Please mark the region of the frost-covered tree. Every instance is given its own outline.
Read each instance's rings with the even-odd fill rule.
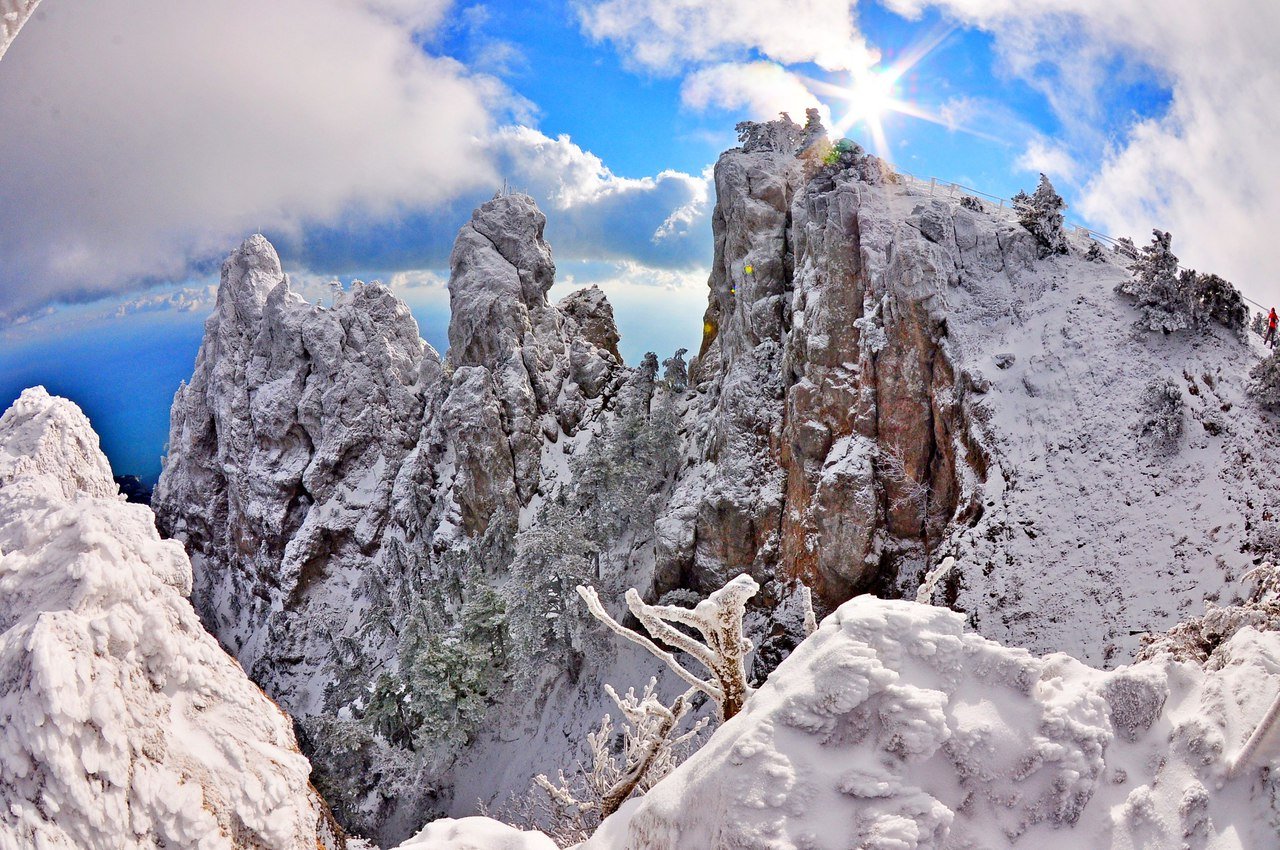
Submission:
[[[1085,255],[1085,259],[1091,262],[1103,262],[1105,258],[1104,252],[1098,242],[1091,242],[1091,244]]]
[[[752,644],[743,634],[743,619],[747,602],[759,589],[758,582],[743,573],[692,608],[645,604],[634,587],[625,594],[628,609],[653,638],[687,655],[706,669],[708,676],[704,679],[689,671],[673,653],[661,647],[647,636],[620,624],[604,608],[595,589],[586,585],[576,589],[593,615],[615,633],[641,646],[666,663],[682,680],[714,701],[721,721],[726,720],[738,713],[753,690],[747,682],[744,659]],[[679,626],[694,630],[703,637],[700,643]]]
[[[1117,292],[1134,297],[1142,314],[1137,326],[1166,333],[1192,327],[1204,328],[1211,323],[1221,324],[1243,336],[1248,313],[1243,297],[1231,283],[1214,274],[1202,274],[1190,269],[1180,270],[1177,257],[1171,249],[1172,234],[1156,229],[1150,244],[1142,248],[1131,267],[1132,278],[1117,286]]]
[[[1063,212],[1067,207],[1066,203],[1056,191],[1045,174],[1041,173],[1038,186],[1034,194],[1029,196],[1021,191],[1014,199],[1014,206],[1018,213],[1020,223],[1035,237],[1041,248],[1042,256],[1052,253],[1067,253],[1066,235],[1063,226],[1064,219]]]
[[[1157,377],[1147,385],[1139,402],[1140,419],[1133,426],[1140,439],[1155,448],[1167,448],[1175,445],[1182,434],[1185,402],[1181,386],[1178,382],[1167,377]]]
[[[1250,372],[1249,392],[1263,407],[1275,411],[1280,411],[1280,348],[1258,363]]]
[[[537,672],[547,670],[550,659],[558,669],[576,670],[585,653],[600,646],[592,640],[592,619],[583,615],[575,589],[582,582],[600,582],[600,547],[590,536],[586,518],[570,504],[554,500],[544,506],[536,523],[520,535],[505,592],[514,676],[523,686],[531,685]]]
[[[1179,273],[1178,259],[1171,249],[1172,234],[1156,229],[1150,244],[1143,247],[1131,267],[1132,277],[1118,286],[1117,292],[1134,297],[1142,313],[1138,325],[1142,328],[1170,333],[1190,326],[1191,319],[1186,289],[1189,281]]]
[[[664,381],[673,392],[682,393],[688,388],[688,367],[684,357],[688,350],[684,348],[680,348],[669,358],[663,361],[664,375]]]

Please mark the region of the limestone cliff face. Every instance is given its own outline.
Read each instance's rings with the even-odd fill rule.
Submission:
[[[395,669],[405,623],[427,607],[438,614],[435,627],[446,630],[466,602],[470,577],[459,565],[461,551],[501,580],[519,515],[541,491],[544,453],[572,434],[625,379],[610,308],[598,290],[575,298],[563,309],[547,302],[555,267],[542,233],[546,219],[527,196],[506,194],[481,206],[460,232],[452,255],[450,350],[445,360],[422,341],[407,306],[382,285],[357,283],[328,307],[309,304],[292,291],[273,247],[259,235],[246,240],[224,263],[216,311],[209,319],[193,376],[174,399],[168,457],[154,499],[159,527],[186,546],[194,564],[193,602],[203,621],[263,688],[309,728],[364,705],[374,670]],[[321,778],[359,797],[377,775],[345,776],[336,755],[311,751]],[[387,818],[426,818],[430,810],[406,812],[394,801],[350,822],[375,831]],[[456,754],[456,740],[440,746]]]
[[[153,500],[163,532],[183,541],[195,562],[194,605],[216,636],[239,657],[244,667],[290,710],[304,715],[323,701],[326,664],[336,638],[357,626],[350,604],[388,523],[393,476],[415,443],[423,413],[423,366],[438,357],[422,342],[407,307],[379,284],[357,285],[329,309],[309,304],[292,292],[274,249],[262,236],[248,239],[224,264],[216,311],[209,321],[191,382],[179,390],[173,405],[168,459]]]
[[[667,561],[659,564],[658,581],[713,586],[744,568],[759,578],[803,579],[831,607],[858,591],[892,584],[904,568],[921,571],[961,499],[956,445],[969,439],[947,349],[945,319],[939,299],[948,277],[921,244],[920,233],[901,226],[881,187],[894,179],[878,159],[849,152],[823,165],[822,129],[813,114],[806,129],[785,120],[746,127],[743,147],[724,154],[716,165],[715,253],[702,347],[692,373],[700,392],[701,462],[662,520]]]

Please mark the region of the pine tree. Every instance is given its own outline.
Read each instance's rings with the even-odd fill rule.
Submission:
[[[1041,247],[1042,256],[1052,253],[1067,253],[1066,237],[1063,227],[1064,217],[1062,213],[1067,207],[1066,203],[1057,193],[1046,175],[1041,172],[1039,184],[1034,194],[1029,196],[1021,192],[1014,198],[1014,206],[1018,211],[1020,223],[1034,236]]]

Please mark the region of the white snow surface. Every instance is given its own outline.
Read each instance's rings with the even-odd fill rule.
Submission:
[[[556,844],[544,835],[534,832],[522,831],[488,818],[480,817],[467,817],[459,819],[444,818],[433,822],[403,844],[399,845],[395,850],[557,850]]]
[[[339,848],[343,843],[329,831],[327,811],[309,784],[310,765],[298,751],[290,722],[204,630],[186,597],[191,588],[191,567],[180,543],[159,539],[150,509],[123,501],[88,420],[73,403],[36,388],[27,390],[0,419],[0,850],[69,848],[113,850],[132,848]]]
[[[1280,635],[1246,628],[1235,634],[1205,667],[1163,656],[1111,671],[1096,670],[1061,653],[1038,657],[1022,649],[1007,648],[966,630],[963,616],[939,607],[862,596],[844,604],[780,666],[739,715],[720,728],[703,748],[643,797],[630,802],[604,824],[581,850],[633,850],[753,848],[808,850],[1033,847],[1039,849],[1184,847],[1205,850],[1275,847],[1280,826],[1280,748],[1274,740],[1234,779],[1227,767],[1280,688]]]

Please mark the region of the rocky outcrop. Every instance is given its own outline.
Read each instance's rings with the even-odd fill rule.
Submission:
[[[713,587],[743,569],[760,578],[800,579],[814,588],[828,608],[867,588],[892,586],[900,572],[920,573],[962,498],[956,455],[965,465],[968,429],[948,352],[940,299],[949,279],[914,231],[904,228],[878,188],[894,178],[880,161],[852,150],[815,159],[814,146],[826,136],[813,113],[805,129],[786,120],[741,128],[744,146],[723,155],[716,166],[715,255],[701,351],[690,373],[701,393],[699,466],[660,522],[664,544],[658,582]]]
[[[352,770],[347,747],[332,722],[362,713],[375,670],[396,671],[407,629],[454,629],[469,601],[476,569],[502,580],[520,513],[544,495],[544,454],[574,435],[624,381],[611,309],[598,290],[571,298],[564,309],[547,301],[555,267],[542,233],[546,219],[526,195],[503,195],[481,206],[459,233],[452,256],[450,350],[445,360],[423,342],[407,306],[382,285],[357,283],[327,306],[309,304],[292,291],[273,247],[261,236],[250,237],[224,263],[216,311],[210,318],[192,379],[175,396],[168,456],[154,499],[159,527],[188,547],[196,569],[192,600],[208,627],[268,692],[300,720],[319,775],[352,825],[375,831],[395,820],[394,838],[430,816],[429,801],[408,797],[356,813],[353,800],[371,799],[377,776]],[[461,741],[441,740],[431,762],[437,772],[457,755]],[[435,775],[419,781],[424,790],[439,780]],[[437,745],[426,737],[417,746],[430,751]]]
[[[27,390],[0,419],[0,848],[85,848],[216,847],[338,850],[346,842],[308,780],[311,766],[298,750],[290,721],[207,634],[185,597],[192,587],[191,564],[179,543],[159,539],[149,508],[124,502],[87,419],[72,403],[36,389]]]
[[[192,380],[174,398],[167,460],[153,499],[161,530],[184,543],[195,562],[194,604],[210,629],[256,679],[290,710],[304,716],[320,707],[337,638],[351,635],[360,625],[351,608],[389,520],[393,478],[420,435],[426,390],[422,376],[435,376],[437,355],[422,342],[408,308],[382,285],[357,283],[329,308],[309,304],[292,291],[273,247],[261,235],[250,238],[224,262],[215,314],[209,318]]]

